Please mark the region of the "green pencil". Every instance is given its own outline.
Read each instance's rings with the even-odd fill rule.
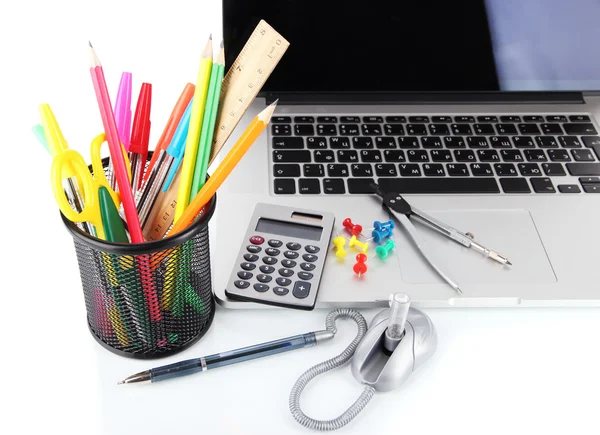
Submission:
[[[212,149],[212,143],[218,110],[222,82],[224,77],[224,53],[223,42],[221,42],[221,48],[213,64],[209,84],[207,97],[201,130],[201,134],[195,168],[193,178],[189,201],[191,202],[203,186],[205,182]]]

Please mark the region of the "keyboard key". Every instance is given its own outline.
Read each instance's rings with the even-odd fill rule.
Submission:
[[[288,242],[286,245],[287,248],[292,251],[296,251],[300,249],[301,249],[302,245],[300,243],[294,242]]]
[[[348,189],[349,193],[356,194],[366,194],[373,193],[373,189],[369,185],[374,182],[374,178],[349,178],[348,181]]]
[[[320,163],[326,163],[335,161],[335,156],[333,151],[329,150],[318,150],[314,152],[314,161]]]
[[[600,183],[600,177],[580,177],[579,180],[579,182],[583,184],[587,184]]]
[[[294,123],[314,123],[314,117],[310,116],[298,116],[294,117]]]
[[[384,131],[386,135],[403,135],[405,134],[403,125],[399,124],[385,124],[384,127]]]
[[[333,136],[337,134],[337,129],[335,125],[329,124],[318,124],[317,127],[317,133],[318,135],[329,136]]]
[[[336,123],[338,122],[337,117],[333,116],[321,116],[317,117],[317,122],[320,123]]]
[[[299,278],[306,281],[311,279],[315,276],[311,273],[307,272],[298,272],[298,278]]]
[[[285,286],[283,287],[290,285],[292,281],[290,279],[282,277],[278,277],[276,280],[276,283],[280,286]]]
[[[437,162],[451,162],[453,161],[451,151],[449,150],[432,150],[431,153],[431,157],[432,161]]]
[[[442,164],[424,164],[423,167],[423,172],[425,176],[432,177],[437,177],[444,176],[445,172]]]
[[[494,148],[512,148],[511,143],[508,137],[506,136],[491,136],[490,139],[491,146]]]
[[[413,137],[398,137],[398,143],[400,148],[402,149],[419,148],[419,143],[417,138]]]
[[[364,116],[363,118],[363,122],[366,123],[383,123],[383,118],[380,116]]]
[[[454,153],[454,157],[457,162],[469,162],[476,161],[474,151],[470,150],[456,150],[452,153]]]
[[[406,160],[405,156],[405,152],[401,150],[387,150],[385,151],[384,152],[384,158],[386,162],[405,162]]]
[[[412,123],[428,123],[429,121],[429,117],[427,116],[409,116],[408,120]]]
[[[433,116],[432,118],[432,122],[437,123],[448,123],[452,122],[452,120],[450,116]]]
[[[244,254],[244,259],[248,262],[254,262],[258,260],[259,259],[258,255],[253,254],[251,253],[246,253],[248,254]]]
[[[373,139],[369,137],[352,137],[352,144],[353,148],[358,149],[369,149],[374,147]]]
[[[359,128],[357,124],[341,124],[339,129],[341,135],[351,136],[355,136],[360,134]]]
[[[289,289],[282,287],[277,286],[273,288],[273,293],[279,296],[284,296],[288,294],[289,293]]]
[[[236,275],[242,280],[248,280],[252,278],[253,276],[253,274],[249,272],[245,271],[241,271]]]
[[[522,176],[540,176],[543,174],[542,173],[537,163],[523,163],[518,165],[518,168]]]
[[[502,164],[495,164],[494,167],[498,176],[517,176],[518,174],[516,169],[514,165],[512,164],[504,163]]]
[[[236,280],[234,283],[234,284],[237,288],[244,289],[248,287],[249,287],[250,283],[246,281],[240,280]]]
[[[342,179],[325,178],[323,181],[323,192],[326,194],[342,194],[346,193],[345,184]]]
[[[577,161],[595,161],[594,156],[591,150],[585,149],[572,149],[571,152],[574,160]]]
[[[484,163],[478,164],[480,163],[474,163],[470,165],[470,166],[473,176],[480,177],[492,176],[494,175],[490,164]]]
[[[456,123],[473,123],[475,122],[475,118],[472,116],[455,116],[454,119]]]
[[[472,134],[472,131],[470,125],[466,124],[451,124],[451,129],[454,135],[468,135]]]
[[[327,165],[327,173],[329,177],[345,177],[349,176],[348,167],[346,164],[331,164]]]
[[[470,193],[474,194],[481,193],[500,193],[499,186],[494,178],[385,178],[377,181],[383,190],[397,192],[403,194],[432,194],[436,193],[455,194]]]
[[[375,144],[376,148],[381,149],[394,149],[397,147],[396,144],[394,137],[376,137],[375,140]]]
[[[544,171],[547,176],[566,176],[566,173],[564,169],[562,164],[558,163],[544,163],[543,162],[542,167]]]
[[[541,124],[541,129],[544,134],[549,134],[547,135],[554,134],[561,134],[563,133],[562,129],[559,124],[549,123],[543,123],[545,124]]]
[[[427,136],[425,137],[421,137],[421,141],[422,147],[426,149],[430,149],[443,148],[442,140],[438,137],[431,136]]]
[[[297,164],[274,164],[273,167],[273,173],[275,177],[300,177],[300,166]]]
[[[274,179],[274,194],[296,194],[296,184],[294,179]]]
[[[295,272],[291,269],[285,268],[280,268],[278,271],[281,276],[284,277],[291,277],[294,273]]]
[[[479,116],[477,117],[477,121],[483,123],[498,122],[498,120],[496,116],[486,115],[484,116]]]
[[[570,117],[569,115],[569,120],[572,122],[590,122],[590,117],[586,115],[571,115]]]
[[[596,136],[582,136],[581,138],[583,142],[586,147],[599,146],[600,146],[600,137]]]
[[[381,151],[377,150],[364,150],[360,152],[360,157],[362,162],[373,162],[377,163],[382,161]]]
[[[316,267],[316,265],[311,263],[301,263],[300,265],[301,269],[307,271],[311,271],[315,269]]]
[[[248,245],[246,249],[247,249],[248,252],[255,254],[259,252],[261,252],[262,248],[260,246],[252,245]]]
[[[536,136],[536,141],[539,147],[542,148],[557,148],[559,147],[558,143],[554,137],[550,136]]]
[[[582,186],[585,192],[588,193],[600,193],[600,185],[598,184],[583,184]]]
[[[552,183],[551,179],[546,177],[540,178],[531,178],[530,181],[535,192],[538,193],[555,193],[556,191]]]
[[[273,151],[273,161],[279,163],[307,163],[311,162],[311,155],[310,151],[305,150],[303,151]]]
[[[522,123],[517,125],[521,135],[531,135],[540,134],[540,130],[536,124],[530,124]]]
[[[305,251],[309,253],[314,254],[318,253],[320,250],[321,249],[317,246],[313,245],[309,245],[305,246]]]
[[[420,150],[411,150],[407,151],[407,155],[410,162],[428,162],[429,158],[428,154],[426,150],[422,150],[418,149]]]
[[[448,126],[445,124],[430,124],[429,127],[429,131],[431,135],[449,135],[450,133]]]
[[[294,285],[294,287],[292,291],[293,296],[299,299],[303,299],[309,296],[311,285],[309,282],[297,281]]]
[[[571,159],[568,150],[562,149],[551,149],[547,151],[548,157],[549,157],[551,161],[557,161],[562,162],[571,161]]]
[[[299,179],[299,186],[298,190],[300,194],[321,194],[320,185],[320,181],[317,179]]]
[[[405,116],[387,116],[385,119],[386,122],[391,123],[400,123],[398,122],[406,123],[407,121]]]
[[[544,118],[542,116],[536,115],[530,115],[528,116],[524,116],[524,122],[544,122]]]
[[[579,193],[582,191],[581,190],[578,185],[571,184],[569,185],[557,185],[559,192],[564,193]]]
[[[304,139],[301,137],[277,137],[272,139],[272,145],[273,149],[304,149]]]
[[[272,276],[265,274],[258,274],[256,277],[256,279],[262,283],[267,283],[271,281],[272,280]]]
[[[579,140],[576,136],[559,136],[559,141],[562,147],[567,148],[579,148],[582,146]]]
[[[357,151],[337,151],[337,156],[338,162],[346,163],[357,162],[358,162],[358,155]]]
[[[273,116],[271,119],[271,123],[275,124],[282,123],[291,123],[291,117],[285,116]]]
[[[497,151],[495,150],[478,150],[477,154],[479,158],[479,161],[485,162],[500,161],[500,158]]]
[[[544,150],[538,149],[528,149],[524,151],[525,156],[528,161],[544,162],[548,160],[545,153]]]
[[[468,146],[471,148],[488,148],[489,144],[486,138],[485,137],[477,136],[472,136],[466,138]]]
[[[576,176],[595,176],[600,175],[600,163],[567,163],[566,165],[568,170],[571,175]]]
[[[512,123],[521,122],[521,118],[520,116],[512,115],[507,115],[505,116],[501,116],[500,119],[501,122],[506,123],[510,122]]]
[[[294,127],[294,132],[296,136],[313,136],[314,134],[314,126],[309,124],[296,124]]]
[[[570,123],[568,124],[563,124],[564,129],[566,134],[571,135],[597,135],[598,133],[592,123]]]
[[[423,124],[407,124],[406,126],[406,130],[407,134],[412,135],[426,135],[427,133],[426,126]]]
[[[516,137],[512,137],[512,139],[513,143],[516,148],[531,148],[535,147],[535,144],[531,137],[523,136],[514,136]]]
[[[507,193],[531,193],[531,190],[525,178],[501,178],[500,183],[504,192]]]
[[[567,122],[567,120],[566,116],[562,115],[549,115],[545,117],[548,122]]]
[[[310,149],[327,149],[327,142],[326,138],[322,137],[308,137],[306,140],[307,148]]]
[[[349,138],[345,137],[330,137],[329,140],[329,144],[331,149],[346,149],[350,148],[350,142]]]
[[[265,254],[266,254],[269,256],[277,256],[280,254],[280,250],[276,248],[270,247],[265,250]]]
[[[270,256],[266,256],[262,258],[264,264],[267,265],[271,266],[277,263],[278,262],[277,258]]]
[[[469,172],[468,168],[466,164],[447,164],[446,167],[449,176],[469,176]]]
[[[305,164],[303,168],[303,173],[304,177],[323,177],[325,174],[324,168],[322,164]]]
[[[362,124],[361,127],[363,135],[367,136],[380,135],[382,134],[382,130],[380,125],[378,124]]]
[[[400,164],[399,166],[400,174],[401,176],[406,177],[417,176],[421,176],[421,172],[418,164]]]
[[[256,264],[247,262],[239,264],[241,265],[239,266],[246,271],[250,271],[255,269],[256,268]]]
[[[271,130],[273,136],[290,136],[291,134],[291,125],[287,124],[273,124]]]
[[[298,258],[299,256],[298,252],[297,252],[294,250],[289,250],[284,252],[284,256],[288,259],[292,260]],[[297,247],[298,244],[294,245]],[[284,266],[287,267],[289,266]]]
[[[500,151],[500,153],[503,161],[508,162],[520,162],[524,161],[523,155],[522,155],[520,150],[516,150],[514,149],[506,150],[504,149]]]
[[[282,246],[282,241],[276,239],[272,239],[268,241],[269,246],[270,246],[274,248],[278,248]],[[265,273],[267,273],[266,271]]]
[[[465,142],[462,137],[456,136],[446,136],[445,138],[444,136],[444,141],[445,147],[451,149],[462,148],[466,148],[466,146]]]
[[[339,120],[343,123],[358,123],[360,122],[360,118],[357,116],[342,116]]]
[[[376,175],[380,177],[395,176],[397,176],[397,173],[396,168],[394,164],[376,164],[375,167]]]
[[[373,175],[373,170],[371,165],[369,164],[353,164],[352,166],[351,164],[351,169],[353,177],[372,177]]]
[[[481,124],[477,123],[479,124],[474,124],[473,127],[475,134],[484,135],[491,135],[495,134],[495,132],[492,124]]]
[[[498,133],[499,134],[514,135],[518,134],[517,130],[514,124],[496,124],[496,129]]]

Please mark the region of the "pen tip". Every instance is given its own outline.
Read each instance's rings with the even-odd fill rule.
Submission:
[[[209,40],[213,41],[212,40],[212,33],[210,33],[209,38]]]
[[[506,264],[512,266],[512,263],[508,260],[507,259]]]
[[[276,106],[278,104],[279,98],[277,98],[272,104],[271,102],[271,106]]]
[[[126,383],[124,381],[121,381],[117,382],[117,385],[120,385]]]
[[[93,46],[91,42],[91,41],[88,40],[88,43],[91,48],[93,48]]]

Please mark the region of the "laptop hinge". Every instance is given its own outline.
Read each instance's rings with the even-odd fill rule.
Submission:
[[[378,104],[400,104],[404,105],[419,104],[531,104],[585,104],[582,92],[489,92],[467,93],[457,92],[435,93],[296,93],[278,92],[262,94],[268,104],[279,98],[279,104],[296,105],[309,105]]]

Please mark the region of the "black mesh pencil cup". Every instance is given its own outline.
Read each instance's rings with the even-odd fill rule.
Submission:
[[[137,358],[156,358],[170,355],[185,349],[200,339],[209,328],[214,317],[215,305],[212,292],[208,224],[216,205],[216,195],[204,208],[199,218],[185,230],[171,237],[143,244],[119,244],[107,242],[93,237],[81,230],[61,214],[63,221],[73,237],[76,251],[85,299],[89,329],[96,340],[107,349],[119,355]]]

